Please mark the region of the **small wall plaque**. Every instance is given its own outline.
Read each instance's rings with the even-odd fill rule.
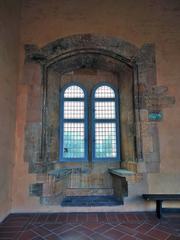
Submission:
[[[163,117],[163,113],[160,111],[151,111],[153,112],[149,112],[148,117],[149,120],[152,121],[162,121]]]

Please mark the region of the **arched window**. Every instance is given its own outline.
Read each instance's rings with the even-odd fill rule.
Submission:
[[[75,84],[73,84],[64,87],[61,94],[61,130],[60,153],[60,161],[70,161],[87,160],[87,100],[87,95],[85,90],[79,85]]]
[[[93,142],[92,146],[92,150],[93,160],[120,160],[119,137],[119,116],[118,97],[116,92],[111,85],[107,84],[102,84],[97,86],[96,86],[93,92],[92,99],[93,112],[92,117]]]

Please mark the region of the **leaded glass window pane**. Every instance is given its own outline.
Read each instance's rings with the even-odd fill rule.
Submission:
[[[70,86],[65,90],[64,94],[64,98],[84,98],[84,93],[82,89],[78,86],[74,85],[71,86]]]
[[[95,98],[115,98],[115,94],[113,89],[108,86],[104,85],[99,87],[98,88],[95,93]]]
[[[76,123],[70,122],[72,123],[64,123],[64,145],[63,154],[65,158],[83,158],[84,156],[84,142],[85,134],[84,123]]]
[[[62,106],[63,112],[63,116],[62,133],[61,154],[61,158],[64,160],[75,160],[82,159],[82,160],[86,158],[87,150],[85,147],[88,144],[85,142],[85,138],[87,133],[87,127],[85,124],[87,115],[85,112],[85,106],[86,100],[85,102],[86,97],[82,88],[76,85],[71,85],[65,89],[63,96],[63,103],[62,101],[63,107]]]
[[[95,119],[115,119],[115,102],[97,102],[96,100],[95,105]]]
[[[65,101],[64,104],[64,119],[83,119],[84,117],[84,102],[82,101]]]
[[[95,154],[97,158],[112,158],[116,157],[117,153],[116,148],[116,124],[114,123],[96,123],[95,126]]]
[[[94,131],[93,136],[94,140],[93,147],[93,156],[96,160],[107,159],[118,159],[118,140],[117,129],[118,117],[117,110],[118,112],[117,103],[117,98],[114,90],[109,86],[105,85],[101,85],[95,90],[94,95],[93,104],[94,110],[93,117]]]

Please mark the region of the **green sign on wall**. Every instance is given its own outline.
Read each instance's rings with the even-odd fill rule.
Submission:
[[[163,117],[163,113],[160,111],[151,111],[153,112],[149,112],[148,117],[149,120],[152,121],[162,121]]]

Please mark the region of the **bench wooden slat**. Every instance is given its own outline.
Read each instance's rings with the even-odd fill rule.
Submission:
[[[158,218],[161,218],[162,212],[162,202],[165,201],[179,201],[180,199],[180,194],[143,194],[142,197],[146,200],[151,200],[156,201],[156,213]]]
[[[147,200],[162,200],[164,201],[169,200],[167,201],[171,200],[173,201],[178,200],[179,202],[180,198],[180,194],[143,194],[143,198]]]

